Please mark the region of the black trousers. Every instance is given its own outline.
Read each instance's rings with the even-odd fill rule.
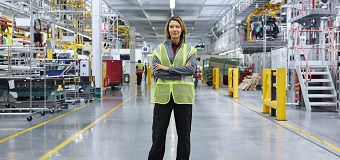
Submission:
[[[137,85],[141,85],[142,78],[142,74],[136,74],[137,76]]]
[[[149,155],[148,160],[162,160],[164,156],[165,150],[166,135],[171,115],[173,109],[174,111],[174,115],[176,124],[176,128],[178,137],[177,152],[177,160],[189,160],[190,152],[190,138],[192,118],[192,104],[178,104],[174,103],[172,96],[171,97],[169,103],[164,105],[160,104],[155,104],[153,117],[152,134],[152,146]]]
[[[144,81],[146,81],[147,77],[147,73],[144,73]]]

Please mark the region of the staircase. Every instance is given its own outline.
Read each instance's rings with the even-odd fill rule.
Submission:
[[[304,66],[299,66],[296,70],[297,72],[300,85],[303,99],[305,104],[306,110],[310,112],[313,111],[327,110],[332,111],[336,111],[337,107],[337,96],[336,92],[330,72],[328,66],[310,66],[310,72],[312,77],[310,81],[309,78],[305,78],[309,73],[307,72],[307,68]]]

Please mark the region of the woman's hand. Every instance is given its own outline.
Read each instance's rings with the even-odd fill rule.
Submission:
[[[156,64],[154,67],[154,70],[160,70],[169,71],[169,67],[164,66],[160,64]]]
[[[188,61],[185,66],[190,66],[192,64],[190,63],[192,62]]]

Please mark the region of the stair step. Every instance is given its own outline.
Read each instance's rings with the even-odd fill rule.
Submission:
[[[333,90],[333,87],[325,86],[312,86],[308,87],[308,90]]]
[[[332,82],[332,80],[330,79],[310,79],[312,80],[308,82]]]
[[[330,73],[326,72],[311,72],[312,75],[328,75]]]
[[[309,67],[311,70],[314,69],[323,69],[327,67],[328,66],[320,65],[310,65]],[[304,69],[308,68],[305,66],[298,66],[301,68],[306,68]]]
[[[331,94],[308,94],[308,98],[335,98],[336,96],[337,95]]]
[[[327,75],[330,73],[326,72],[322,72],[318,71],[320,72],[310,72],[312,76],[313,75]],[[301,75],[307,74],[308,76],[308,73],[304,72],[300,72],[303,74]]]
[[[335,106],[338,104],[335,102],[310,102],[310,106]]]

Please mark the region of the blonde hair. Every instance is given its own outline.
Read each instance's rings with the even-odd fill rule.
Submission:
[[[165,36],[164,40],[165,42],[169,39],[171,39],[171,37],[169,31],[169,25],[172,20],[177,21],[180,25],[182,32],[180,36],[180,41],[184,40],[183,41],[185,44],[186,40],[185,37],[187,30],[186,26],[184,22],[181,18],[177,16],[172,16],[174,17],[170,17],[167,22],[164,30]]]

